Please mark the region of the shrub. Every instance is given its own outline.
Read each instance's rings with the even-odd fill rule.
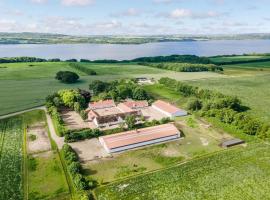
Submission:
[[[56,79],[64,83],[68,83],[68,84],[77,82],[80,77],[75,73],[74,72],[66,71],[61,71],[57,72],[55,79]]]
[[[195,98],[196,99],[190,99],[187,104],[187,109],[193,111],[197,111],[202,109],[202,103],[199,99]]]

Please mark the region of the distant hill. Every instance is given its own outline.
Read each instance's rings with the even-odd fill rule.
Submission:
[[[2,32],[0,35],[0,44],[64,44],[87,43],[110,44],[138,44],[158,42],[170,42],[193,41],[216,40],[233,40],[256,39],[270,39],[270,33],[251,34],[227,35],[164,35],[142,36],[131,35],[111,36],[76,36],[60,34],[42,33],[33,33],[29,32],[17,33],[8,33]]]

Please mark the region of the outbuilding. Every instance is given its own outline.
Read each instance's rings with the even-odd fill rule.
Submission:
[[[224,141],[220,144],[221,147],[226,148],[231,147],[237,145],[239,145],[245,143],[245,141],[235,138],[236,139],[232,139]]]
[[[169,123],[169,124],[160,125],[152,127],[144,128],[136,130],[128,131],[116,134],[99,137],[100,142],[108,153],[114,153],[136,148],[152,144],[155,144],[180,138],[180,132],[174,125]]]
[[[161,100],[158,100],[156,101],[152,104],[152,107],[162,113],[171,118],[181,116],[186,116],[188,114],[186,110],[180,109],[169,103]]]

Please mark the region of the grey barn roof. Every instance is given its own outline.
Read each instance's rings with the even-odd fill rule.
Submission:
[[[222,147],[230,147],[236,145],[245,143],[246,142],[240,139],[236,139],[238,138],[234,139],[233,139],[225,141],[220,144]]]

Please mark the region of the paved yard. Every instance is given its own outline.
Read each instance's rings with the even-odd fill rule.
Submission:
[[[102,158],[106,157],[110,157],[111,155],[107,153],[97,138],[93,138],[95,139],[91,139],[73,143],[69,143],[79,156],[80,160],[80,161],[85,162]]]
[[[61,115],[66,125],[69,129],[76,129],[89,128],[89,123],[84,121],[78,113],[74,111],[66,110],[61,112]]]
[[[164,114],[158,111],[150,106],[149,107],[141,109],[143,116],[147,119],[145,120],[149,120],[151,121],[155,119],[155,120],[159,120],[165,117],[169,117]]]

